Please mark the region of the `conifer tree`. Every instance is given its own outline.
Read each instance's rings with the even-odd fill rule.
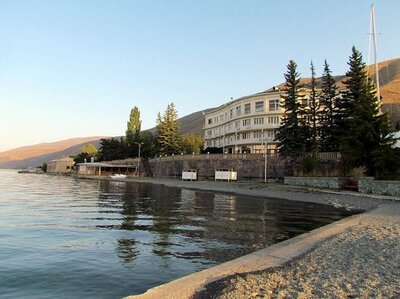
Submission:
[[[343,135],[340,146],[342,156],[351,167],[364,167],[366,175],[379,177],[387,174],[386,167],[394,161],[393,153],[391,146],[394,142],[390,129],[388,119],[386,114],[380,114],[378,101],[374,84],[372,80],[369,80],[365,63],[363,62],[361,53],[353,47],[352,52],[348,64],[350,68],[346,74],[347,78],[344,82],[346,89],[343,100],[347,105],[347,109],[341,112],[349,116],[345,121],[348,130]]]
[[[284,76],[286,81],[285,83],[283,99],[284,99],[282,107],[285,110],[281,125],[277,131],[276,138],[279,142],[278,148],[281,155],[288,157],[296,157],[302,155],[305,150],[306,137],[305,126],[305,122],[302,116],[301,102],[304,97],[300,90],[300,79],[299,74],[297,71],[297,65],[292,59],[287,66],[287,72]]]
[[[322,150],[329,152],[335,152],[339,150],[339,135],[340,131],[338,127],[338,122],[340,122],[336,109],[336,103],[339,93],[327,61],[325,59],[324,65],[324,69],[323,74],[321,80],[321,90],[320,99],[321,107],[323,108],[321,117],[320,118],[320,132],[322,144]]]
[[[310,66],[311,74],[311,81],[309,101],[309,105],[305,114],[306,120],[309,127],[309,134],[308,149],[314,156],[318,152],[320,148],[319,141],[319,122],[320,114],[319,110],[320,106],[317,93],[317,84],[315,76],[315,71],[312,61]]]
[[[157,118],[157,124],[156,129],[157,133],[156,136],[158,144],[160,154],[176,154],[180,152],[181,148],[181,140],[180,125],[178,121],[178,116],[177,112],[173,103],[170,103],[167,107],[163,115],[158,113]]]

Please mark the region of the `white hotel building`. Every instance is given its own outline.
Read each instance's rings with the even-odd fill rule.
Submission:
[[[275,151],[277,143],[274,139],[276,129],[279,128],[283,109],[280,107],[281,93],[278,88],[274,87],[271,89],[252,95],[239,98],[210,111],[204,113],[205,117],[205,143],[204,147],[215,147],[222,148],[224,153],[264,153],[264,147],[266,142],[268,152]]]

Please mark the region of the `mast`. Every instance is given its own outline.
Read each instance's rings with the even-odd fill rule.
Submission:
[[[370,29],[370,36],[369,51],[371,51],[371,43],[373,46],[373,55],[375,70],[375,80],[377,91],[377,97],[379,105],[380,105],[381,101],[380,93],[379,72],[378,68],[377,55],[377,45],[376,30],[375,9],[374,4],[372,4],[371,7]]]

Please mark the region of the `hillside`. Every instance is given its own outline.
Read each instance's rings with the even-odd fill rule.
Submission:
[[[96,137],[76,138],[50,143],[44,143],[30,146],[26,146],[0,153],[0,168],[22,169],[30,167],[40,166],[45,162],[65,156],[75,155],[79,153],[81,148],[89,143],[91,143],[98,148],[100,147],[100,138],[109,138],[111,137],[106,137],[94,136]],[[198,111],[183,117],[179,119],[182,134],[190,134],[203,135],[202,130],[204,123],[204,118],[203,111]],[[148,129],[153,133],[155,132],[155,128]]]
[[[382,99],[382,103],[385,104],[400,103],[400,58],[384,61],[379,63],[378,66],[380,82],[380,91]],[[345,75],[339,75],[334,77],[336,84],[339,88],[344,88],[343,80],[345,80]],[[301,78],[300,84],[303,84],[306,88],[310,87],[311,78]],[[368,68],[369,75],[374,78],[375,74],[375,67],[371,65]],[[280,83],[277,87],[281,89],[284,87],[284,83]],[[316,78],[317,84],[320,84],[322,78]]]
[[[50,143],[43,143],[30,146],[25,146],[0,153],[0,168],[24,168],[32,166],[37,166],[41,165],[45,162],[51,160],[61,157],[80,153],[80,148],[89,143],[92,143],[98,147],[99,145],[99,140],[105,137],[95,136],[93,137],[74,138]]]
[[[395,59],[389,60],[381,62],[378,65],[380,86],[380,93],[382,100],[382,111],[388,114],[391,121],[392,127],[395,127],[396,123],[400,122],[400,57]],[[345,75],[334,76],[336,84],[339,88],[344,88],[343,80],[345,80]],[[300,83],[304,85],[307,89],[310,87],[311,78],[301,78]],[[375,66],[369,66],[368,69],[370,76],[374,78],[375,74]],[[285,83],[281,83],[276,87],[283,89]],[[321,84],[321,78],[316,78],[317,84]]]

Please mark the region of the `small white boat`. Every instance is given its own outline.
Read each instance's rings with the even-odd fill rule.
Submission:
[[[110,176],[110,178],[115,179],[123,179],[127,177],[127,175],[123,174],[114,174]]]

